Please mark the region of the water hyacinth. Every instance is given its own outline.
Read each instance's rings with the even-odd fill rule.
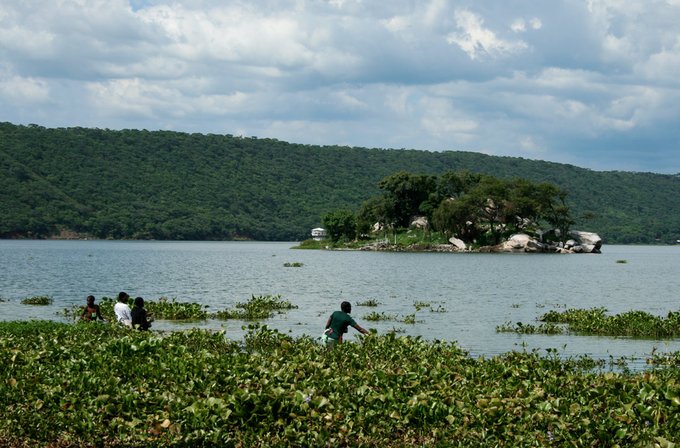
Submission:
[[[282,299],[280,295],[270,295],[258,296],[252,295],[248,302],[235,304],[235,309],[230,309],[209,313],[208,306],[192,302],[181,302],[174,298],[170,299],[163,297],[157,300],[145,300],[144,305],[148,313],[153,315],[156,319],[171,320],[204,320],[209,318],[218,319],[231,319],[254,320],[270,318],[274,312],[282,312],[298,307],[288,301]],[[113,322],[115,318],[113,310],[116,299],[104,297],[99,303],[102,314],[106,320]],[[76,305],[71,308],[64,309],[60,314],[73,319],[78,319],[82,311],[82,306]]]
[[[379,313],[374,311],[367,314],[363,316],[363,319],[367,321],[386,321],[397,320],[397,315],[389,314],[382,312]]]
[[[680,336],[680,312],[669,312],[666,317],[656,316],[643,311],[631,311],[614,315],[606,315],[606,309],[601,307],[588,309],[571,309],[561,312],[552,311],[543,315],[540,320],[546,322],[567,324],[570,332],[581,334],[603,335],[610,336],[628,336],[646,338],[671,338]]]
[[[288,301],[284,300],[278,295],[268,295],[258,296],[252,295],[250,301],[243,303],[237,303],[234,310],[227,310],[216,312],[210,316],[217,319],[230,319],[253,320],[266,319],[271,317],[276,312],[284,312],[288,310],[298,308],[297,306]]]
[[[21,300],[22,305],[23,304],[32,305],[47,305],[51,304],[53,300],[51,297],[47,296],[35,296],[31,297],[28,297]]]
[[[245,344],[227,340],[224,333],[199,330],[168,333],[131,332],[110,325],[75,325],[36,321],[0,323],[0,446],[124,446],[128,447],[207,446],[665,446],[680,442],[680,381],[675,367],[654,367],[639,373],[617,373],[595,370],[587,358],[561,359],[554,353],[512,352],[487,359],[474,359],[453,343],[423,341],[419,338],[371,334],[329,350],[307,337],[293,339],[261,325],[250,326]],[[666,355],[678,360],[680,353]]]
[[[547,323],[538,325],[524,324],[520,321],[515,324],[508,322],[495,328],[497,332],[512,332],[522,334],[552,334],[550,335],[561,334],[564,332],[563,328],[552,323]]]
[[[153,315],[155,319],[174,320],[200,320],[208,318],[207,306],[192,302],[181,302],[174,298],[161,297],[157,300],[144,300],[144,306],[148,313]],[[105,319],[112,322],[115,321],[115,315],[113,309],[117,300],[109,297],[104,297],[98,302],[101,312]],[[76,305],[65,309],[61,312],[64,316],[76,319],[80,317],[82,310],[82,306]]]
[[[206,310],[207,306],[196,303],[179,302],[175,298],[169,299],[165,297],[161,297],[158,301],[150,300],[143,302],[147,312],[153,314],[157,319],[174,320],[198,320],[207,318],[208,314]]]
[[[305,265],[301,262],[287,262],[282,266],[287,267],[301,267]]]
[[[545,334],[562,334],[567,332],[576,334],[610,336],[621,336],[659,339],[680,337],[680,312],[669,312],[665,318],[642,311],[631,311],[611,316],[606,314],[606,309],[601,307],[588,309],[570,309],[563,311],[549,311],[538,319],[544,323],[539,325],[527,324],[518,321],[515,325],[508,323],[496,327],[497,332],[512,332],[528,334],[536,333]]]

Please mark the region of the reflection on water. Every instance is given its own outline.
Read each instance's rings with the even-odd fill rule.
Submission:
[[[265,322],[268,326],[293,335],[319,335],[327,317],[344,299],[355,303],[373,298],[381,304],[375,308],[354,306],[353,316],[364,326],[382,333],[395,329],[409,335],[455,341],[473,354],[487,356],[511,350],[556,348],[562,355],[587,354],[599,358],[647,355],[653,351],[680,351],[680,341],[657,341],[577,336],[520,335],[495,332],[495,327],[506,322],[531,322],[550,309],[606,307],[612,314],[639,309],[661,315],[680,308],[680,247],[605,246],[602,255],[389,253],[343,251],[339,252],[290,250],[292,243],[220,242],[41,241],[0,241],[0,299],[0,319],[59,319],[58,310],[83,303],[87,295],[114,297],[121,290],[153,300],[163,296],[208,305],[210,311],[222,310],[248,300],[251,295],[279,294],[300,307]],[[206,321],[186,323],[156,322],[155,329],[173,329],[191,327],[226,329],[229,337],[242,337],[241,322]],[[372,311],[400,317],[415,314],[416,324],[406,324],[396,321],[367,322],[361,318]],[[49,294],[55,302],[47,307],[21,305],[21,298]],[[424,302],[433,305],[416,311],[415,302]],[[284,267],[285,263],[301,262],[303,267]]]

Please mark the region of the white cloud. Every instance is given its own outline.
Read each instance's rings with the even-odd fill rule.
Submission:
[[[680,0],[653,0],[633,3],[624,0],[479,2],[472,0],[449,2],[445,0],[372,2],[361,0],[328,0],[312,2],[295,0],[182,0],[127,1],[123,0],[32,0],[0,3],[0,120],[49,126],[95,126],[105,128],[147,128],[257,135],[304,143],[430,149],[468,149],[492,154],[542,156],[557,161],[585,160],[577,151],[588,151],[591,166],[636,167],[649,170],[680,171],[680,165],[652,165],[657,156],[620,161],[609,152],[633,142],[658,152],[676,151],[680,135],[676,125],[680,112]]]
[[[475,138],[475,132],[479,125],[475,120],[464,116],[453,108],[448,100],[440,98],[423,98],[420,103],[423,114],[421,121],[422,127],[429,133],[439,139],[451,139],[456,143],[460,144],[467,143]]]
[[[527,44],[522,41],[508,41],[498,38],[496,34],[489,29],[484,27],[484,20],[479,16],[467,10],[458,10],[454,13],[457,26],[461,31],[452,33],[447,36],[447,42],[458,45],[473,60],[486,55],[491,56],[503,56],[521,51],[527,48]]]
[[[412,26],[412,22],[410,17],[404,16],[394,16],[387,19],[380,20],[380,22],[385,28],[394,33],[399,33],[408,30]]]
[[[533,18],[528,21],[528,23],[525,19],[521,18],[516,20],[510,25],[511,30],[517,33],[521,33],[526,32],[529,28],[533,30],[540,30],[542,27],[542,21],[538,18]]]
[[[397,89],[393,89],[387,92],[385,96],[385,101],[384,103],[388,109],[394,112],[398,115],[405,116],[409,115],[414,111],[409,101],[411,93],[408,88],[399,88]]]
[[[527,31],[526,30],[526,24],[524,20],[525,19],[517,19],[512,23],[511,28],[514,32],[518,33]]]
[[[0,76],[0,97],[2,101],[17,106],[26,107],[37,106],[41,103],[45,103],[49,101],[50,90],[46,82],[37,79],[29,78],[22,78],[17,76],[13,76],[6,78]]]
[[[545,150],[541,145],[536,142],[534,137],[530,136],[522,136],[519,140],[519,146],[524,153],[529,154],[534,156],[544,154]]]
[[[639,73],[644,79],[654,82],[655,81],[664,84],[673,86],[680,89],[680,37],[678,37],[674,45],[669,48],[663,48],[659,51],[650,55],[648,59],[637,62],[635,66],[635,72]]]

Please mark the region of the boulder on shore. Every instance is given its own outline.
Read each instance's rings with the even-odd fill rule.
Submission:
[[[480,249],[481,252],[539,253],[601,253],[602,240],[597,234],[590,232],[574,231],[570,231],[569,235],[572,239],[563,244],[558,245],[549,243],[544,243],[526,234],[514,234],[506,241],[498,245],[485,247]]]
[[[526,234],[513,234],[508,240],[495,247],[496,249],[490,251],[495,252],[547,252],[549,246],[542,243]],[[553,253],[554,249],[549,251]]]
[[[467,248],[465,242],[460,239],[455,237],[451,237],[448,241],[453,245],[455,249],[461,251],[465,251]]]
[[[568,248],[577,253],[601,253],[602,241],[601,237],[597,233],[573,230],[568,232],[568,234],[572,239],[565,243],[565,248]],[[568,243],[572,243],[570,247]]]

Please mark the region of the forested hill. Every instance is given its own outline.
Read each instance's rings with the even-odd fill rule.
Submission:
[[[300,145],[265,139],[159,131],[70,128],[49,129],[34,125],[24,126],[0,122],[0,237],[46,237],[66,230],[102,238],[215,239],[298,240],[307,238],[311,228],[319,225],[322,214],[342,208],[356,211],[363,201],[378,193],[377,184],[381,178],[402,170],[420,174],[434,174],[465,169],[504,178],[522,177],[535,181],[550,181],[565,189],[577,223],[572,227],[599,233],[607,243],[633,243],[672,242],[680,238],[680,175],[619,172],[597,172],[569,165],[456,151],[434,152]]]

